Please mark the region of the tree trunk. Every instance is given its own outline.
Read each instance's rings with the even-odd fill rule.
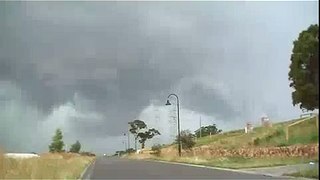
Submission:
[[[137,152],[137,138],[135,138],[135,149]]]

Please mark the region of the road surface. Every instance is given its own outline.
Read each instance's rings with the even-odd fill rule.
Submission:
[[[147,161],[131,160],[119,158],[113,158],[100,157],[102,158],[97,158],[96,162],[88,168],[83,177],[83,179],[285,179],[283,178],[277,178],[268,176],[253,174],[242,173],[238,172],[205,168],[174,164]]]

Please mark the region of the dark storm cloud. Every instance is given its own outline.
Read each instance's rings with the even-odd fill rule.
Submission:
[[[290,43],[300,29],[315,19],[311,14],[303,15],[313,5],[306,3],[306,8],[296,3],[277,3],[209,2],[204,3],[192,2],[187,3],[165,2],[158,3],[142,2],[0,2],[0,80],[8,80],[16,83],[21,88],[28,103],[48,114],[56,107],[74,101],[74,94],[78,93],[87,100],[84,112],[97,112],[103,115],[102,121],[95,121],[87,117],[75,118],[70,121],[72,128],[78,133],[88,137],[103,137],[107,135],[117,135],[126,128],[126,123],[138,116],[142,109],[149,105],[152,98],[163,102],[170,92],[179,92],[184,102],[182,107],[217,117],[226,121],[231,121],[242,113],[238,112],[247,107],[236,108],[235,103],[242,104],[244,98],[261,99],[257,104],[263,104],[264,100],[261,94],[261,81],[267,85],[273,85],[275,76],[284,85],[279,88],[275,87],[270,88],[265,98],[269,100],[266,111],[276,111],[274,106],[280,94],[287,94],[287,73],[285,69],[288,65],[286,60],[290,50]],[[195,81],[186,86],[180,84],[184,78],[198,78],[199,82]],[[209,86],[221,82],[224,86],[216,88]],[[202,80],[203,76],[210,77],[211,81]],[[232,91],[229,96],[222,93],[228,90]],[[277,67],[272,65],[279,63]],[[286,98],[283,102],[288,103]]]
[[[186,74],[191,74],[193,70],[190,58],[186,50],[179,47],[178,42],[166,32],[158,32],[152,29],[148,33],[143,29],[149,26],[148,11],[140,12],[138,6],[134,4],[115,5],[110,8],[113,3],[81,4],[71,8],[67,3],[8,3],[6,12],[3,22],[4,27],[1,35],[2,43],[1,61],[6,71],[2,71],[2,79],[10,80],[16,82],[26,94],[27,100],[31,104],[48,113],[55,107],[73,99],[73,93],[79,92],[87,98],[94,100],[91,109],[105,114],[106,118],[112,121],[114,127],[123,126],[122,122],[130,120],[133,116],[137,116],[142,109],[147,106],[151,98],[163,91],[169,91],[173,83]],[[112,128],[108,132],[112,134],[118,132],[117,128]],[[97,124],[92,131],[96,133],[101,126]],[[157,22],[150,22],[151,26],[155,25],[161,27]],[[164,24],[168,28],[177,24]]]
[[[191,88],[184,92],[184,96],[183,96],[186,102],[185,103],[189,104],[189,107],[195,111],[202,112],[203,112],[209,115],[216,115],[217,120],[218,119],[231,120],[237,116],[242,115],[230,104],[228,103],[229,99],[228,99],[224,96],[216,89],[205,87],[201,84],[194,84]]]

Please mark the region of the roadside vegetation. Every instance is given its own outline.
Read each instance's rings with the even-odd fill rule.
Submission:
[[[243,157],[239,156],[231,157],[209,158],[195,157],[165,157],[161,156],[163,157],[152,157],[149,159],[158,160],[176,162],[201,165],[217,167],[235,169],[257,168],[262,167],[270,167],[277,166],[292,165],[302,163],[307,163],[311,161],[318,161],[318,158],[314,158],[294,157],[271,157],[251,158]]]
[[[8,157],[4,155],[4,152],[0,152],[0,179],[78,179],[84,170],[90,163],[94,161],[95,157],[94,153],[86,152],[80,152],[81,146],[79,141],[72,145],[68,153],[63,148],[64,146],[62,130],[57,129],[52,139],[52,142],[49,146],[49,153],[39,154],[39,157],[25,158],[18,158]]]
[[[232,149],[237,147],[252,146],[261,147],[276,146],[280,147],[285,146],[296,144],[303,144],[318,143],[319,140],[318,129],[316,126],[316,119],[315,117],[301,123],[291,127],[289,130],[289,138],[287,142],[286,137],[285,127],[293,123],[303,119],[298,119],[291,121],[273,124],[273,126],[268,128],[264,127],[257,127],[253,129],[253,132],[245,134],[243,130],[236,130],[212,136],[208,136],[201,138],[197,139],[195,146],[210,145],[223,148]]]
[[[192,135],[190,131],[184,131],[181,136],[183,151],[183,156],[179,158],[177,155],[177,144],[166,146],[155,146],[151,148],[154,151],[153,156],[139,155],[133,155],[131,158],[135,156],[139,156],[151,159],[158,160],[170,161],[219,167],[238,169],[245,168],[266,167],[307,163],[311,161],[318,162],[318,155],[305,155],[299,156],[295,155],[273,156],[265,157],[261,156],[251,157],[246,157],[239,154],[232,156],[211,157],[207,152],[212,148],[214,148],[210,151],[223,150],[231,151],[241,149],[244,151],[252,149],[258,149],[287,148],[298,145],[307,145],[318,144],[318,129],[316,125],[316,118],[310,118],[291,127],[288,140],[286,140],[286,134],[285,129],[287,126],[303,119],[297,119],[274,124],[272,127],[255,127],[251,133],[244,133],[244,130],[236,130],[223,133],[219,132],[214,135],[202,137],[195,140],[195,135]]]
[[[85,156],[77,154],[69,153],[57,153],[55,154],[49,153],[47,154],[41,154],[39,158],[18,159],[10,158],[6,158],[2,155],[0,155],[0,179],[78,179],[85,168],[87,166],[94,160],[94,156]]]
[[[301,177],[310,178],[319,179],[319,169],[315,167],[316,168],[311,169],[298,171],[299,172],[289,174],[285,174],[285,175],[297,177]]]

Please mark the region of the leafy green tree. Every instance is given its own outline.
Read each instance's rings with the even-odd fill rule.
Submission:
[[[150,139],[157,135],[160,135],[160,132],[157,130],[153,128],[151,129],[146,130],[148,131],[138,133],[139,141],[141,144],[141,148],[144,149],[146,140],[149,139]]]
[[[55,134],[52,139],[52,143],[49,146],[49,152],[63,152],[64,143],[62,139],[63,139],[63,137],[61,129],[57,129],[55,133]]]
[[[135,139],[135,149],[137,149],[137,141],[138,139],[141,144],[141,145],[142,150],[145,146],[145,144],[146,140],[150,139],[157,135],[160,135],[160,132],[154,128],[150,129],[147,130],[147,126],[146,123],[140,120],[134,120],[133,122],[129,122],[130,127],[129,131],[134,135]]]
[[[203,137],[207,136],[211,134],[212,135],[217,134],[221,132],[222,132],[222,130],[217,128],[216,124],[211,125],[202,127],[201,128],[201,137]],[[200,137],[200,127],[199,129],[195,131],[196,136],[199,137]]]
[[[146,123],[140,120],[135,120],[132,122],[127,123],[131,126],[130,127],[129,131],[134,135],[135,141],[135,148],[137,151],[137,141],[139,137],[138,134],[139,134],[141,130],[145,129],[148,126],[145,124]]]
[[[77,153],[79,153],[81,148],[81,145],[79,141],[76,141],[76,143],[72,145],[71,144],[70,152]]]
[[[184,149],[188,150],[192,148],[193,146],[194,148],[195,143],[194,139],[195,135],[190,132],[192,131],[188,130],[183,130],[182,132],[181,130],[180,137],[181,142],[182,146],[182,149]],[[178,144],[178,138],[177,136],[176,141]]]
[[[318,37],[319,33],[319,29],[318,25],[312,25],[306,30],[302,31],[299,35],[298,39],[293,42],[294,46],[292,52],[290,69],[289,73],[290,87],[294,88],[294,91],[292,93],[292,100],[293,105],[300,105],[300,109],[309,110],[319,109],[319,46],[319,41]]]

